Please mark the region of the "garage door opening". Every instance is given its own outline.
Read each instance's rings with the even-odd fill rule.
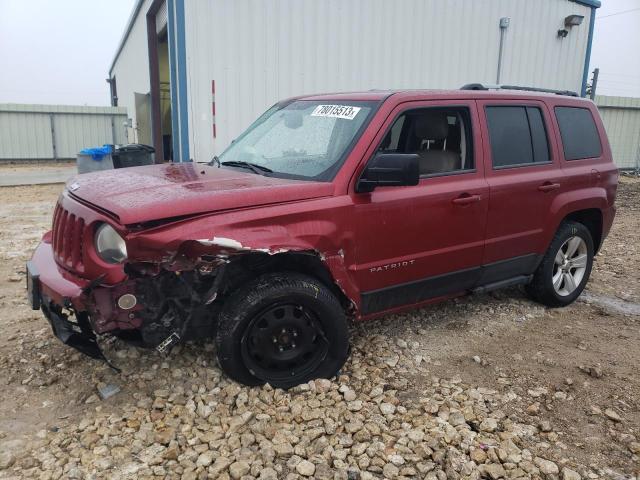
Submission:
[[[160,120],[161,124],[160,129],[165,160],[169,161],[173,159],[172,146],[172,118],[171,95],[171,90],[169,62],[168,36],[165,28],[163,32],[158,37],[158,52],[159,86]]]

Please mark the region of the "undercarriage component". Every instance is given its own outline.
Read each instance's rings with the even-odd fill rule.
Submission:
[[[51,325],[54,335],[60,339],[64,344],[72,347],[90,357],[96,359],[103,360],[113,369],[118,372],[120,371],[104,354],[99,345],[95,334],[90,324],[88,316],[85,312],[72,312],[76,321],[72,321],[69,314],[64,313],[60,307],[47,302],[42,302],[42,310]]]
[[[193,339],[210,338],[215,332],[218,306],[214,304],[207,304],[207,300],[215,299],[222,273],[215,270],[204,275],[200,271],[180,272],[163,272],[153,277],[144,277],[136,279],[136,290],[139,303],[143,308],[138,314],[143,319],[139,331],[143,346],[157,349],[160,353],[166,353],[174,346],[182,341]]]
[[[177,345],[180,341],[180,336],[175,332],[172,333],[155,348],[160,354],[165,354],[169,352],[173,346]]]

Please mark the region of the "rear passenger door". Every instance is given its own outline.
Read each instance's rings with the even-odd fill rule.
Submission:
[[[535,270],[541,254],[547,249],[545,230],[549,228],[550,210],[555,197],[564,190],[563,175],[555,142],[549,140],[551,120],[549,111],[543,102],[535,101],[478,101],[482,122],[481,126],[485,151],[485,175],[489,185],[490,194],[485,247],[483,262],[485,266],[480,283],[485,284],[531,273]]]

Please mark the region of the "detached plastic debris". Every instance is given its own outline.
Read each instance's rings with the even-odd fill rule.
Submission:
[[[98,387],[98,392],[102,400],[105,400],[115,395],[121,391],[119,390],[121,390],[119,386],[114,384],[108,384],[103,387]]]
[[[106,144],[101,147],[95,147],[83,149],[80,153],[86,155],[90,155],[93,160],[102,160],[102,158],[113,153],[113,146],[109,144]]]

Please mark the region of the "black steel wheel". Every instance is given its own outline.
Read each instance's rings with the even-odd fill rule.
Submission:
[[[256,316],[250,323],[242,340],[242,356],[246,367],[258,377],[288,381],[299,377],[304,378],[314,371],[326,357],[328,350],[328,342],[321,324],[311,310],[301,305],[284,303],[270,306]]]
[[[342,308],[336,297],[320,282],[313,278],[295,273],[266,274],[233,293],[223,306],[216,338],[219,362],[223,370],[231,377],[244,384],[255,385],[267,382],[276,387],[288,388],[315,378],[327,378],[335,375],[347,358],[349,345],[347,322]]]

